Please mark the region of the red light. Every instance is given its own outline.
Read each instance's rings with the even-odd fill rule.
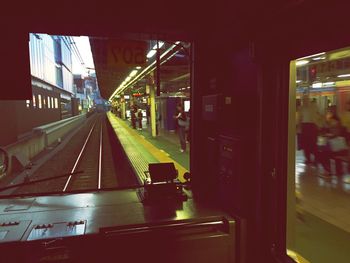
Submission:
[[[317,73],[316,68],[317,67],[311,67],[309,72],[310,72],[309,76],[311,81],[314,81],[316,78]]]

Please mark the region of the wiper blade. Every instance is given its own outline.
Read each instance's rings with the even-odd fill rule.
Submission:
[[[16,184],[9,186],[5,186],[7,187],[0,188],[0,192],[3,191],[13,188],[19,187],[27,185],[29,185],[41,182],[48,181],[60,178],[83,173],[83,171],[78,171],[71,173],[67,173],[62,175],[51,177],[50,177],[43,179],[35,180],[27,182]]]

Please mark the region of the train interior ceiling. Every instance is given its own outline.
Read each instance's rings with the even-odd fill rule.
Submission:
[[[117,260],[128,262],[208,262],[253,263],[258,262],[309,263],[348,262],[350,247],[349,210],[348,125],[350,94],[350,37],[342,33],[346,26],[346,8],[307,1],[235,3],[233,9],[227,1],[219,1],[222,5],[203,2],[202,11],[188,3],[169,11],[163,6],[154,5],[134,10],[133,17],[123,7],[105,3],[60,5],[55,12],[43,3],[43,17],[39,16],[35,5],[9,13],[2,20],[7,41],[0,41],[0,49],[8,51],[3,53],[3,89],[0,95],[0,108],[3,124],[0,133],[0,254],[10,262],[109,262]],[[342,153],[333,150],[333,141],[337,141]],[[320,27],[328,22],[331,26]]]

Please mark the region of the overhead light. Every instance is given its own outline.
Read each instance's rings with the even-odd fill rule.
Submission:
[[[325,57],[314,57],[316,58],[312,58],[312,60],[322,60],[327,58]]]
[[[137,70],[142,68],[140,67],[142,66],[137,66],[136,68]]]
[[[308,58],[314,57],[322,55],[326,54],[324,53],[326,52],[323,52],[319,53],[307,56],[297,59],[298,60],[302,60]]]
[[[138,71],[139,70],[134,69],[136,70],[131,71],[130,75],[128,76],[132,77],[136,75]]]
[[[160,49],[164,44],[164,42],[160,41],[158,43]],[[157,49],[157,44],[155,44],[153,48],[153,49]]]
[[[153,50],[150,50],[146,56],[148,57],[146,58],[151,58],[152,57],[156,54],[156,50],[152,49]]]
[[[152,63],[145,68],[136,76],[135,76],[131,82],[127,84],[126,81],[127,83],[130,79],[129,77],[123,81],[123,83],[115,90],[110,98],[126,89],[129,85],[133,84],[141,78],[139,77],[143,77],[145,73],[146,72],[155,65],[156,62],[154,60]],[[180,41],[177,41],[175,44],[170,47],[164,52],[162,53],[160,57],[161,59],[165,56],[170,52],[176,48],[176,45],[180,43]],[[170,56],[170,57],[174,56],[177,52],[174,53],[174,54]],[[150,70],[153,71],[154,69]],[[157,51],[155,50],[154,50],[155,52]],[[153,53],[152,57],[154,55]],[[163,62],[164,64],[164,61]]]
[[[325,82],[324,81],[323,86],[331,86],[335,85],[335,82]]]
[[[303,82],[300,80],[296,80],[296,84],[297,83]]]
[[[341,75],[336,76],[341,78],[344,77],[350,77],[350,74],[343,74]]]
[[[318,83],[316,83],[312,84],[312,88],[321,88],[322,87],[322,83],[320,82]]]
[[[299,66],[304,65],[309,63],[309,61],[307,60],[301,60],[296,62],[296,66]]]

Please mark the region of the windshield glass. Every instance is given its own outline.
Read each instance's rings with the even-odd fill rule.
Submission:
[[[25,100],[9,101],[0,100],[0,110],[5,116],[6,125],[0,130],[0,146],[7,154],[7,171],[0,174],[0,196],[71,192],[80,191],[84,192],[114,188],[128,188],[141,186],[148,179],[148,163],[173,163],[178,173],[178,181],[184,181],[183,174],[189,170],[191,94],[191,43],[180,41],[167,41],[140,37],[132,39],[82,36],[77,37],[34,33],[30,33],[28,46],[30,73],[28,87],[33,94]]]

